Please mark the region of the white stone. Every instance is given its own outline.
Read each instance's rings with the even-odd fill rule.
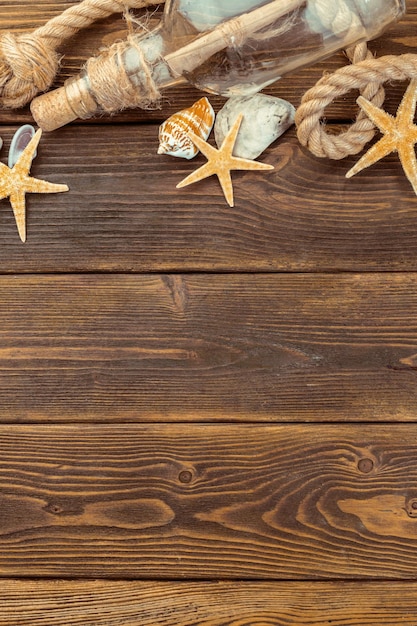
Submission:
[[[214,127],[215,140],[219,148],[239,114],[243,112],[244,116],[233,151],[234,156],[250,159],[256,158],[294,123],[295,109],[293,105],[285,100],[264,94],[259,93],[251,96],[239,96],[230,98],[217,115]]]

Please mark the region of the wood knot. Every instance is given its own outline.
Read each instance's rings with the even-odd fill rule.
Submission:
[[[179,481],[183,484],[189,484],[192,482],[193,478],[193,473],[189,470],[184,470],[180,472],[178,477]]]
[[[29,102],[38,92],[47,90],[53,82],[59,66],[58,57],[54,49],[41,38],[31,34],[25,34],[15,35],[9,31],[0,36],[0,99],[2,108],[20,108]]]
[[[189,296],[187,283],[184,277],[179,275],[167,275],[162,277],[162,281],[164,285],[171,297],[174,311],[180,315],[184,315],[186,314],[189,302]]]
[[[359,460],[358,465],[358,470],[363,473],[367,474],[371,472],[372,471],[374,467],[374,463],[372,459],[368,458],[364,458]]]
[[[417,498],[411,498],[406,504],[406,511],[409,517],[413,518],[417,518]]]
[[[54,516],[62,516],[81,515],[83,512],[83,508],[80,502],[75,498],[71,498],[63,500],[55,500],[46,504],[43,508],[46,512]]]

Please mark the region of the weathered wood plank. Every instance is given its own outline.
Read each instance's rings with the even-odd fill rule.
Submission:
[[[415,626],[417,609],[417,588],[415,583],[366,583],[323,583],[319,582],[285,583],[176,582],[92,581],[42,581],[2,580],[0,626],[65,626],[69,624],[89,626],[193,626],[210,624],[210,626],[286,626],[290,624],[308,626],[364,626],[399,626]]]
[[[126,27],[120,16],[115,15],[82,31],[60,49],[63,54],[61,69],[56,81],[56,86],[61,85],[65,79],[78,73],[87,58],[96,54],[100,48],[126,36]],[[59,0],[31,3],[26,0],[17,0],[11,3],[2,3],[0,10],[0,31],[9,30],[13,32],[32,31],[73,3],[65,2]],[[265,90],[267,93],[288,99],[297,107],[304,92],[310,87],[326,72],[331,72],[347,62],[341,52],[324,61],[286,76]],[[407,14],[398,24],[394,25],[378,39],[370,43],[370,48],[378,56],[385,54],[399,54],[415,51],[415,32],[417,17],[417,0],[407,0]],[[153,111],[144,111],[138,110],[124,113],[112,118],[104,117],[99,120],[101,122],[162,120],[174,112],[186,106],[201,96],[201,92],[188,84],[165,92],[161,109]],[[326,119],[346,120],[354,117],[357,111],[355,101],[357,94],[353,93],[329,106],[326,110]],[[0,123],[9,123],[30,121],[31,117],[28,108],[18,111],[0,111]],[[394,111],[403,91],[403,85],[394,85],[389,87],[387,97],[387,108]],[[209,96],[216,109],[221,107],[225,100],[221,97]],[[161,12],[155,14],[151,24],[156,24]],[[139,11],[135,13],[140,17],[144,13]]]
[[[155,271],[262,271],[417,270],[417,228],[415,195],[395,154],[349,180],[344,175],[358,157],[337,161],[315,158],[300,146],[292,130],[278,143],[267,150],[259,160],[275,165],[275,170],[266,172],[234,172],[235,208],[228,208],[216,176],[182,189],[176,189],[177,183],[206,160],[201,154],[191,162],[156,154],[158,141],[156,125],[115,125],[107,127],[72,127],[55,134],[44,134],[32,170],[32,176],[70,185],[70,192],[61,194],[28,194],[27,241],[23,246],[19,239],[9,201],[2,200],[0,215],[0,272]],[[5,142],[5,154],[15,128],[7,127],[2,132]]]
[[[361,275],[311,275],[142,276],[93,275],[48,277],[26,276],[3,277],[0,281],[0,418],[1,422],[25,421],[228,421],[232,420],[255,421],[413,421],[417,419],[416,355],[417,351],[417,275],[365,274]]]
[[[191,579],[285,579],[368,578],[415,579],[417,568],[417,468],[417,426],[315,425],[260,426],[250,425],[136,425],[97,426],[0,426],[0,576]]]

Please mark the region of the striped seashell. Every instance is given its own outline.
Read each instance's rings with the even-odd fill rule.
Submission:
[[[180,111],[171,116],[160,126],[159,133],[159,138],[160,144],[157,153],[164,154],[187,159],[191,159],[200,152],[186,133],[190,130],[200,137],[205,141],[208,137],[214,124],[215,114],[213,109],[207,98],[203,97],[190,107]]]

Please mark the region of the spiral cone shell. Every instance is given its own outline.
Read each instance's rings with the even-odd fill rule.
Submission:
[[[159,138],[160,144],[158,150],[158,154],[166,154],[177,157],[188,159],[192,159],[199,151],[187,135],[190,130],[200,137],[205,141],[208,137],[214,124],[215,114],[213,109],[207,98],[203,97],[191,106],[176,113],[170,117],[160,126],[159,133]]]

